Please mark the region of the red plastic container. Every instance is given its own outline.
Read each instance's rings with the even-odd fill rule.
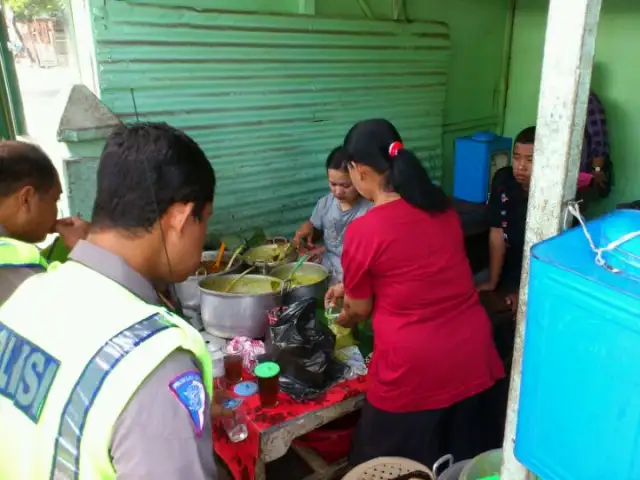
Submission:
[[[348,455],[357,422],[359,418],[359,412],[354,412],[315,430],[295,440],[294,444],[312,449],[324,460],[328,463],[334,463],[344,458]]]

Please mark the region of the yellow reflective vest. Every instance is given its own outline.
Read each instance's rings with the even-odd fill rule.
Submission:
[[[109,452],[112,429],[124,408],[147,376],[174,350],[180,348],[191,351],[201,364],[202,377],[210,399],[212,395],[212,371],[210,358],[201,335],[186,322],[164,308],[146,303],[115,282],[76,262],[50,265],[49,271],[27,279],[0,309],[0,480],[29,480],[60,479],[71,480],[116,479]]]
[[[7,237],[0,237],[0,267],[41,267],[46,269],[48,265],[46,260],[43,257],[40,250],[34,245]]]

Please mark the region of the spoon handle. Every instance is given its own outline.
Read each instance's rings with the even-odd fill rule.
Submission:
[[[224,291],[224,293],[228,293],[239,280],[241,279],[255,268],[255,266],[252,266],[244,272],[237,276],[227,287]]]

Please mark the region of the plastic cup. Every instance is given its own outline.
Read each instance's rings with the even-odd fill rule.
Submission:
[[[258,365],[255,370],[254,373],[258,381],[258,387],[261,406],[264,408],[270,408],[276,406],[278,402],[280,366],[274,362],[265,362]]]
[[[233,384],[237,383],[242,379],[243,359],[241,355],[233,354],[229,354],[224,357],[225,377],[228,384]]]

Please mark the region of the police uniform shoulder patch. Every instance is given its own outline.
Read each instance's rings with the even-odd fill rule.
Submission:
[[[170,382],[169,387],[176,397],[179,402],[186,408],[194,425],[196,435],[200,436],[203,430],[205,417],[206,392],[200,372],[196,371],[188,371],[175,378]]]

